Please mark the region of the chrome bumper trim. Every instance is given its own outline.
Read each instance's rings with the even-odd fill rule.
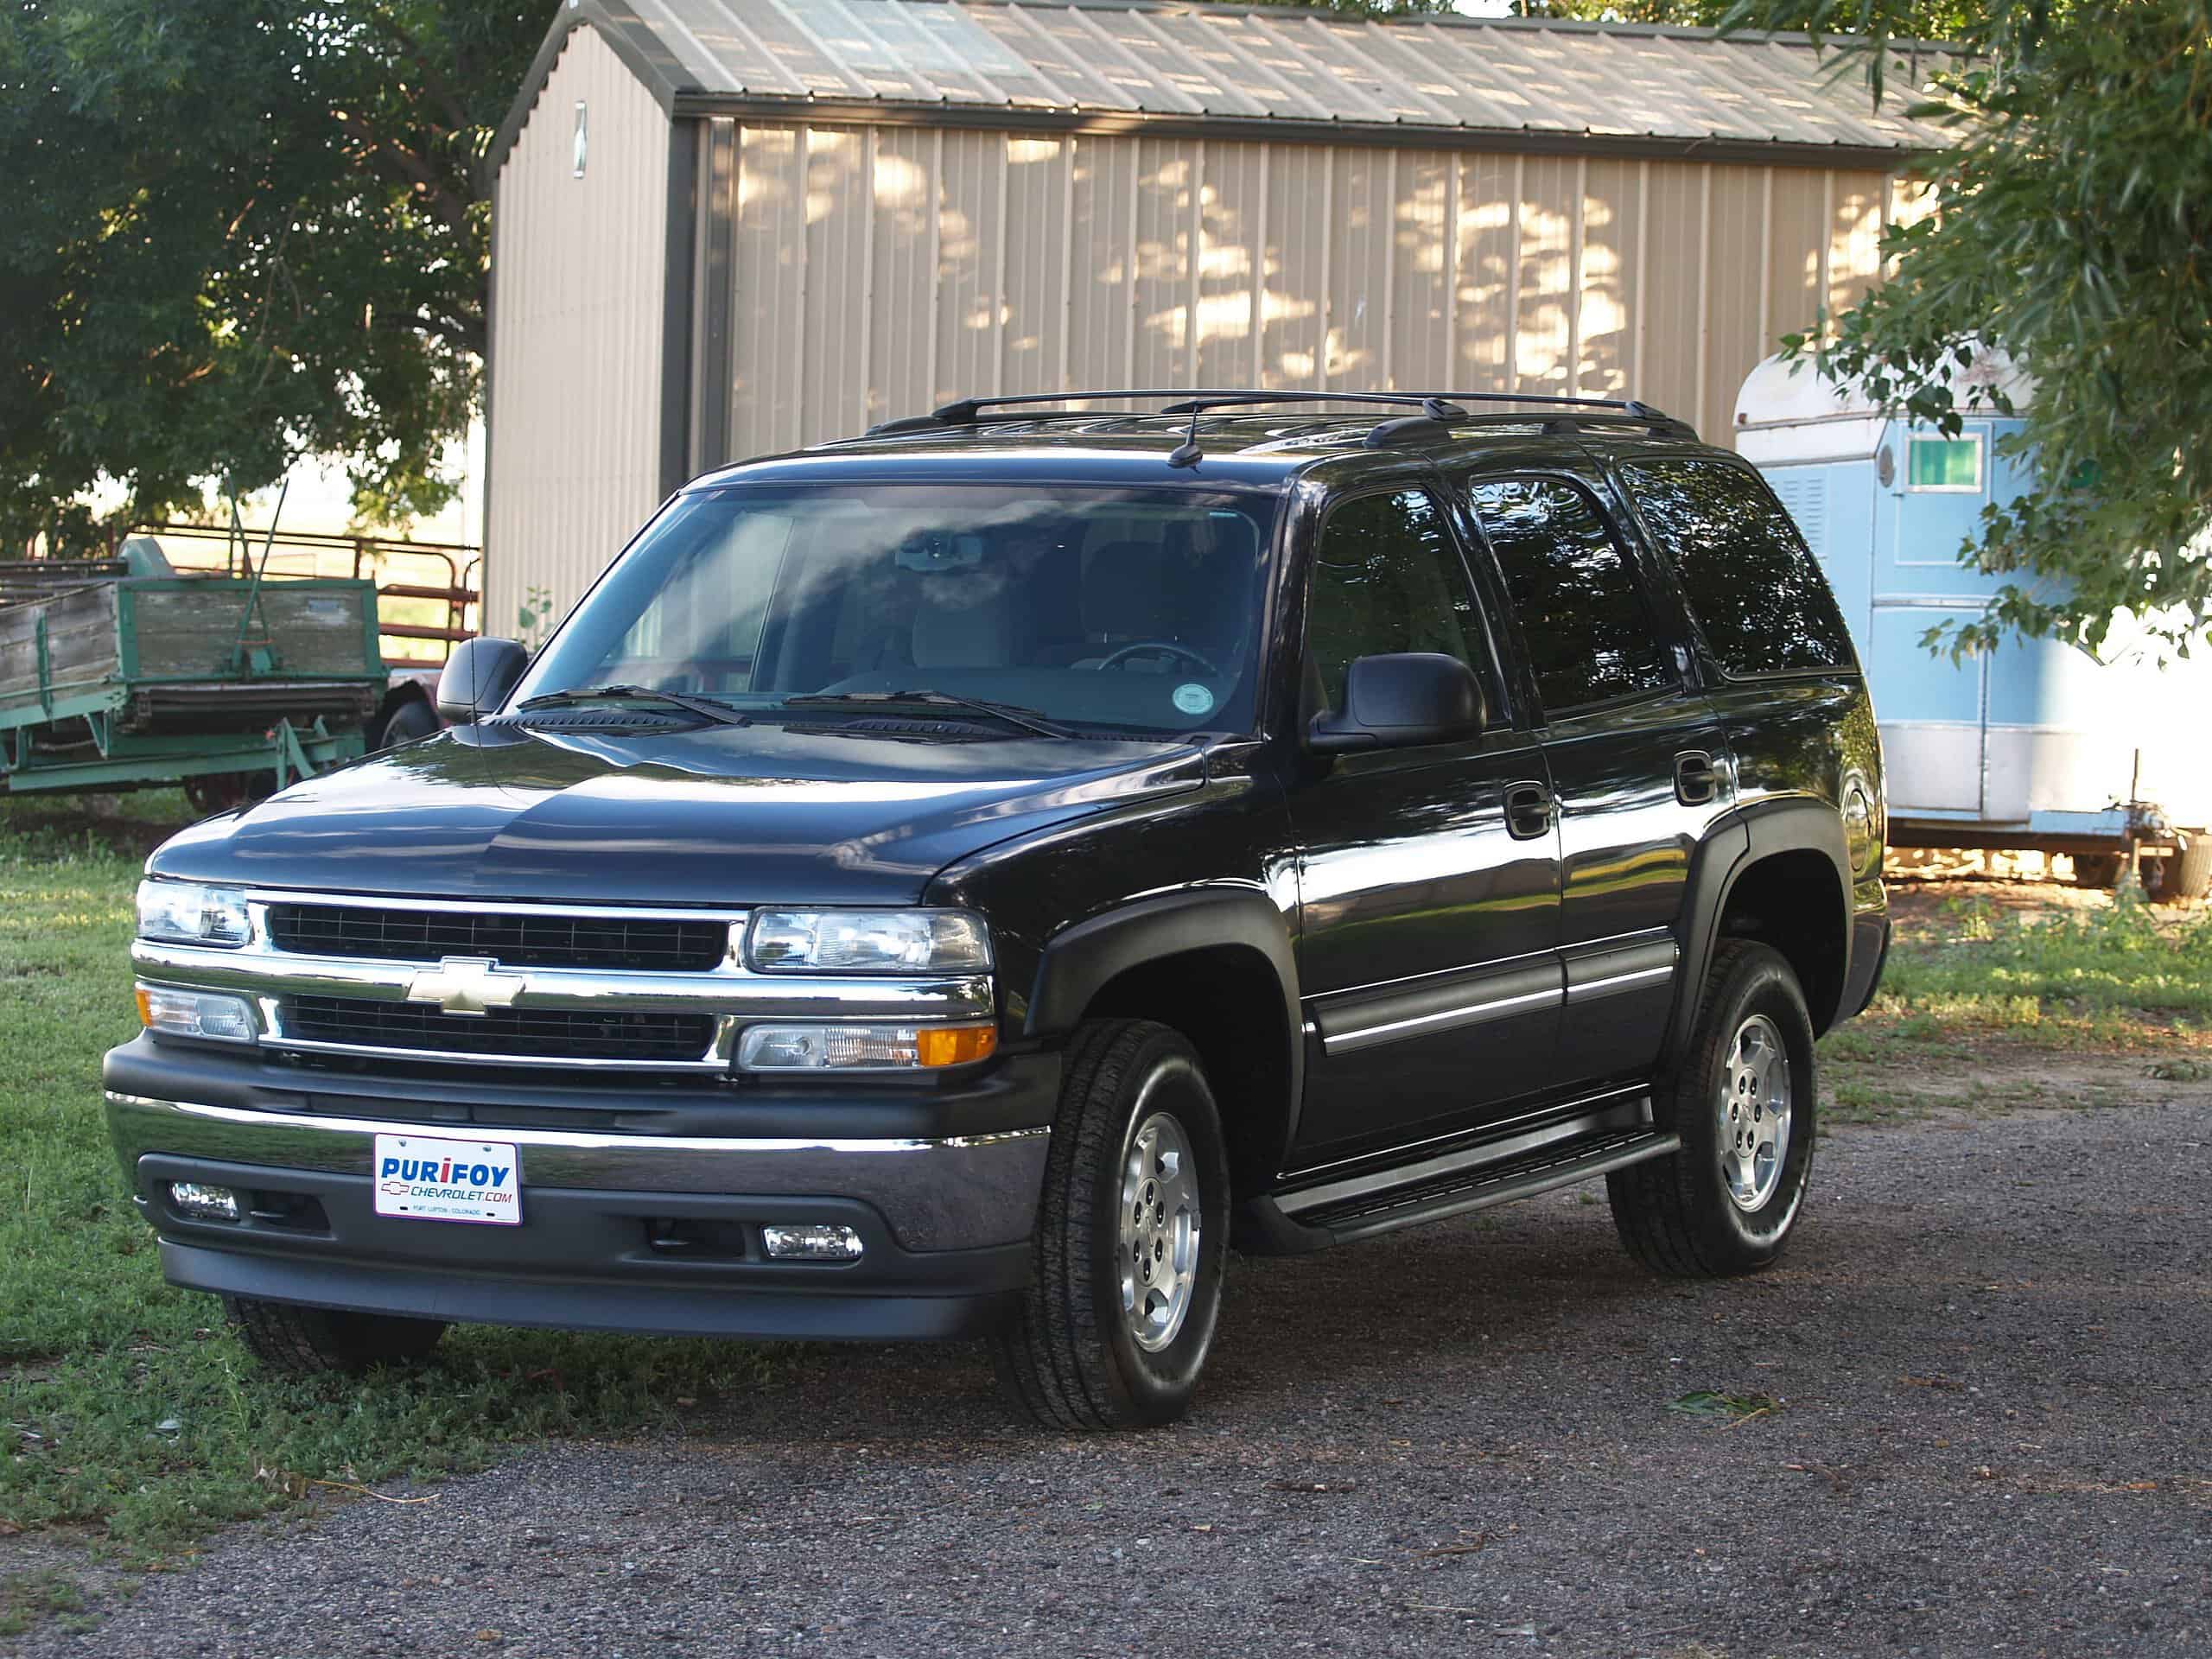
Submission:
[[[904,1248],[919,1250],[965,1249],[1020,1242],[1033,1230],[1049,1146],[1049,1125],[980,1135],[923,1139],[741,1138],[665,1137],[439,1122],[416,1122],[270,1112],[148,1097],[108,1090],[106,1113],[126,1177],[137,1188],[138,1160],[148,1154],[368,1177],[377,1134],[494,1139],[522,1148],[524,1185],[591,1190],[854,1198],[874,1205]]]

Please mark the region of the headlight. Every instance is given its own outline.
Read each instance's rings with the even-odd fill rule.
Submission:
[[[988,1058],[996,1049],[996,1027],[986,1023],[963,1026],[919,1027],[884,1024],[797,1024],[755,1026],[745,1031],[738,1050],[738,1065],[745,1071],[780,1072],[835,1070],[878,1071],[928,1069],[969,1063]]]
[[[750,924],[747,959],[756,971],[956,973],[988,970],[991,960],[988,931],[980,918],[956,911],[776,910],[757,912]]]
[[[137,895],[137,935],[145,938],[181,943],[235,946],[245,944],[250,932],[245,893],[235,889],[160,880],[147,880],[139,884]]]
[[[251,1011],[245,998],[229,995],[182,990],[141,984],[136,987],[136,1001],[143,1026],[158,1033],[214,1040],[251,1043],[257,1039]]]

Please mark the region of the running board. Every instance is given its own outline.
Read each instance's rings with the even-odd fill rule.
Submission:
[[[1317,1230],[1339,1243],[1516,1201],[1675,1152],[1681,1142],[1675,1132],[1645,1126],[1605,1131],[1548,1143],[1510,1158],[1485,1160],[1377,1192],[1360,1181],[1347,1181],[1277,1197],[1276,1203],[1298,1228]]]

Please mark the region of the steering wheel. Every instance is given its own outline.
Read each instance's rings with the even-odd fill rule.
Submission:
[[[1203,654],[1187,646],[1173,641],[1147,640],[1131,643],[1111,652],[1096,664],[1097,672],[1114,668],[1128,658],[1149,652],[1162,654],[1195,664],[1209,677],[1217,679],[1224,677],[1221,671]]]

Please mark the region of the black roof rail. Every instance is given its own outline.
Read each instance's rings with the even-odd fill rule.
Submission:
[[[868,429],[872,437],[978,424],[987,410],[1064,404],[1143,399],[1171,400],[1154,413],[1163,416],[1195,416],[1209,410],[1306,403],[1338,403],[1413,409],[1419,413],[1379,423],[1367,435],[1367,447],[1380,448],[1399,442],[1440,435],[1443,429],[1471,420],[1466,404],[1531,406],[1541,409],[1602,411],[1674,435],[1695,435],[1689,424],[1642,402],[1560,395],[1483,391],[1320,391],[1286,388],[1137,388],[1023,394],[963,398],[941,405],[928,415],[887,421]]]

